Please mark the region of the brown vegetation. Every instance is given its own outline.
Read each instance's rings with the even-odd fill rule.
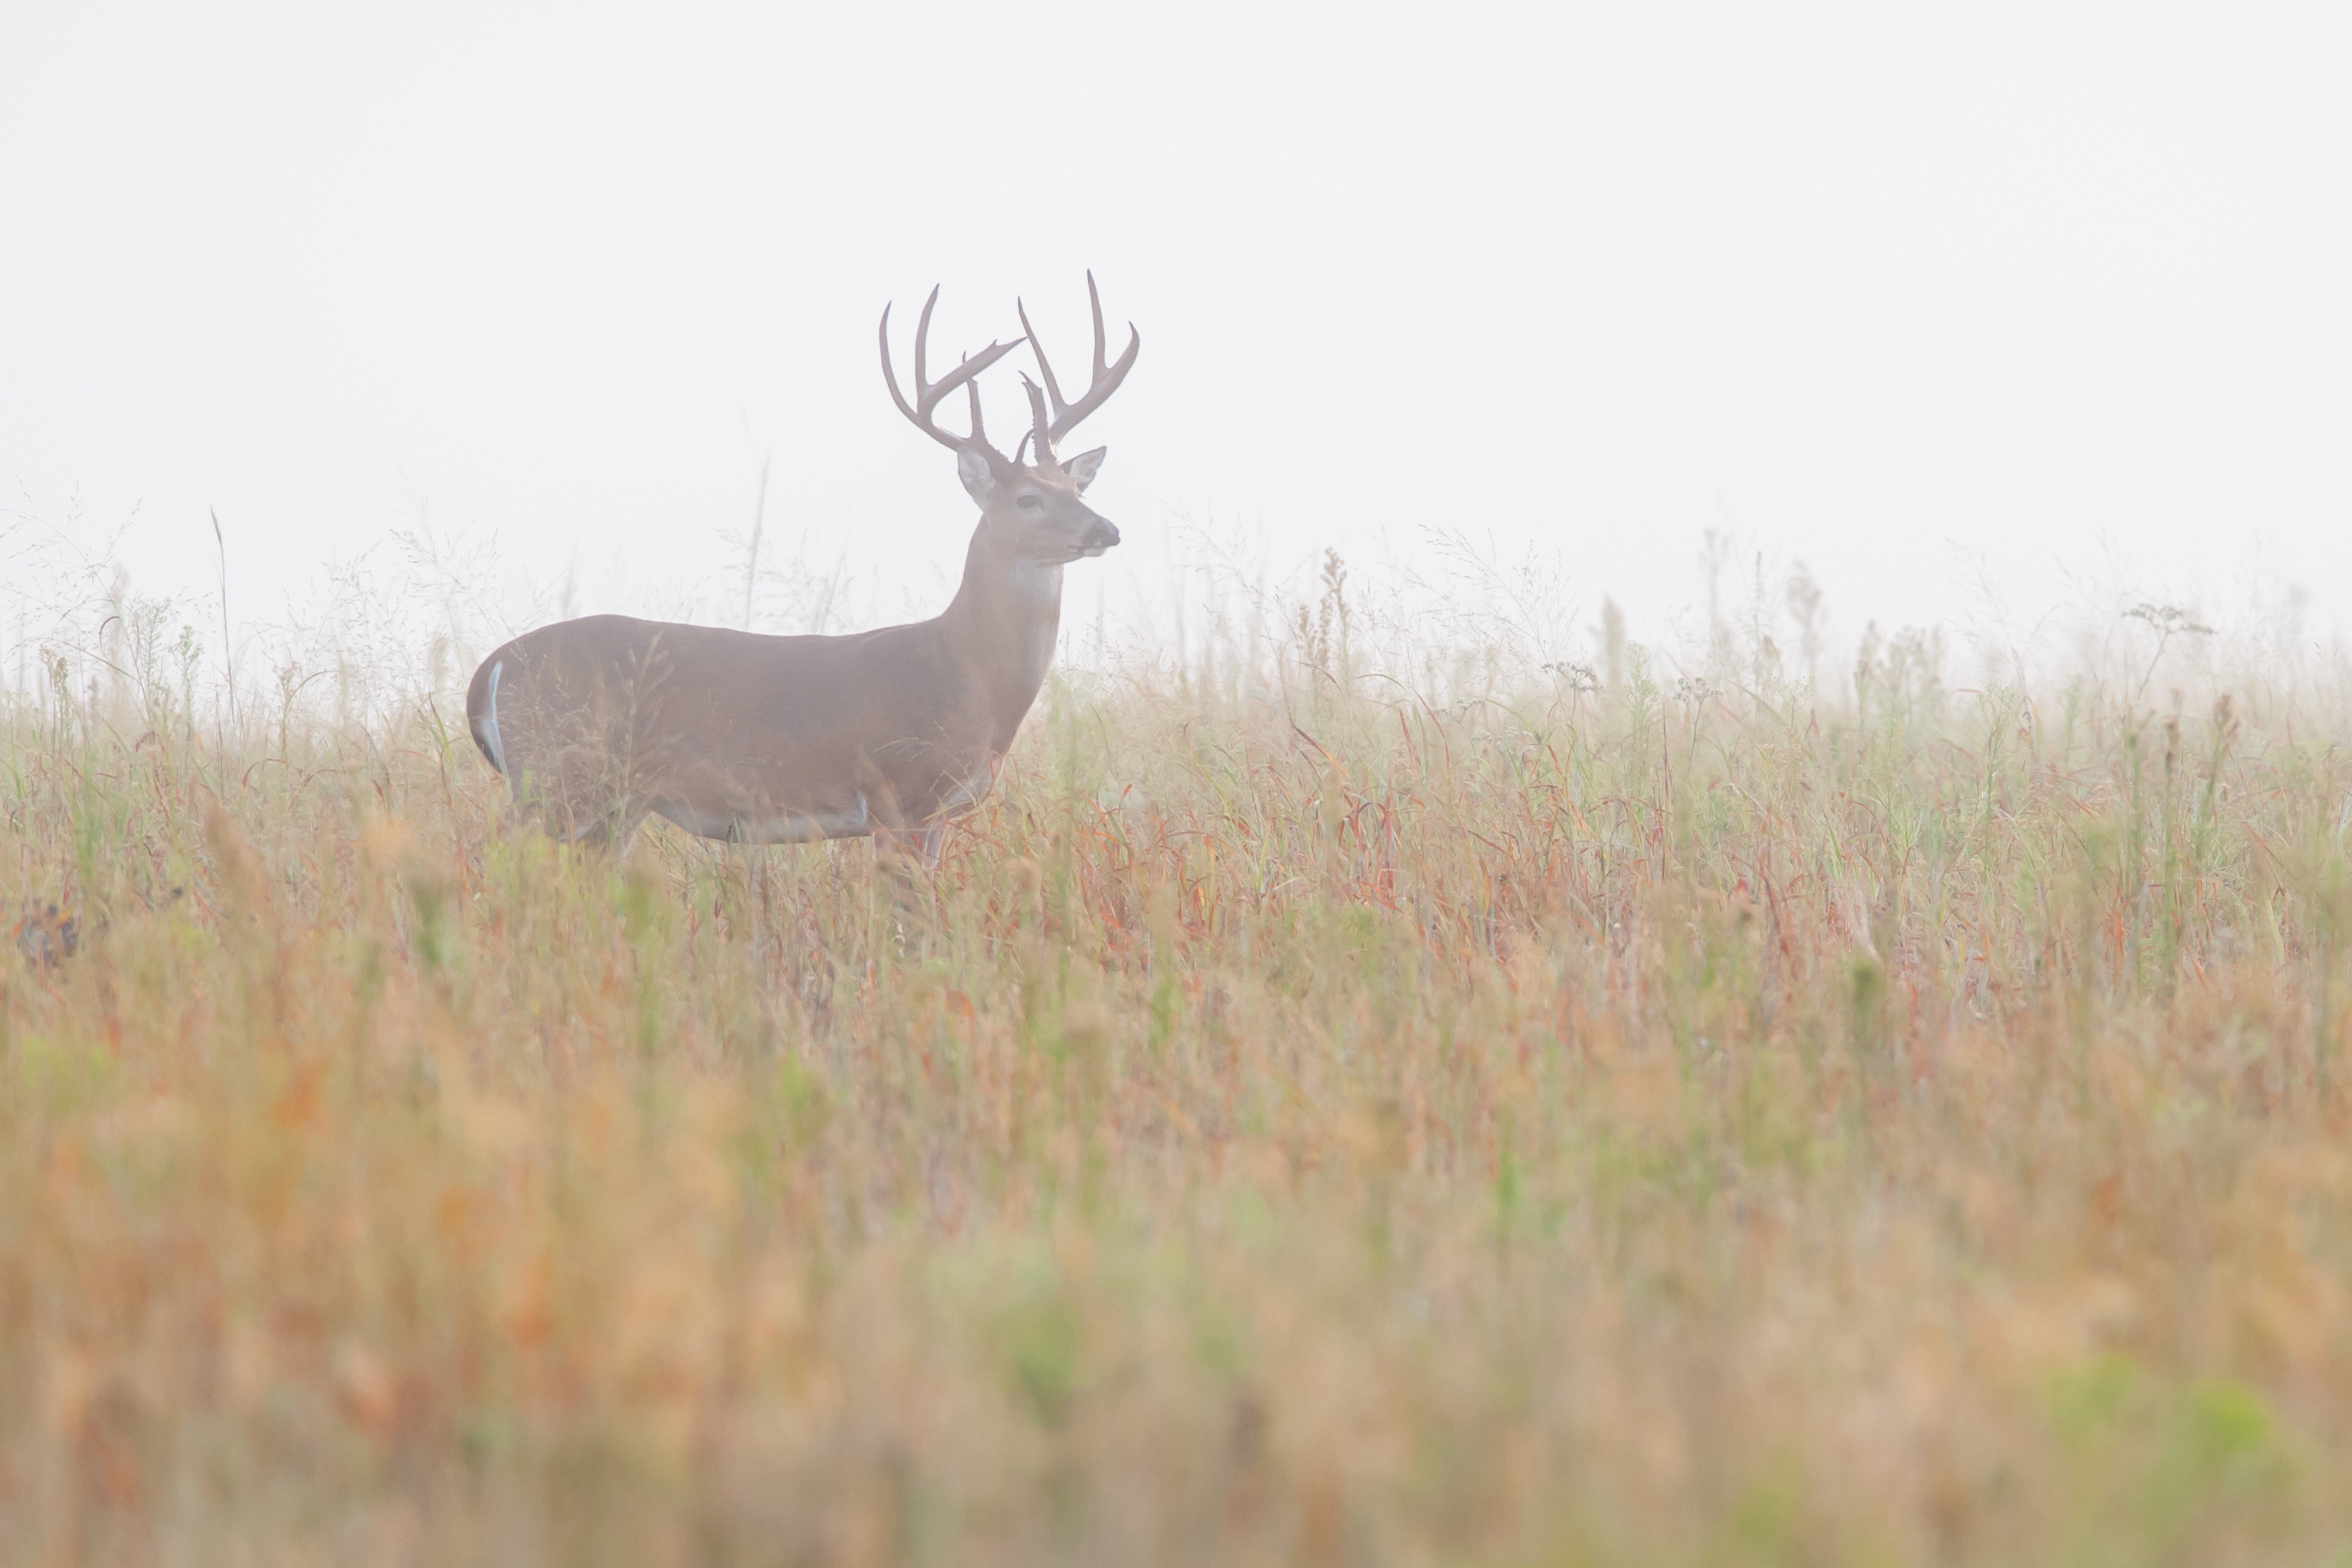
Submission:
[[[63,899],[79,947],[0,971],[0,1563],[2213,1563],[2326,1561],[2352,1519],[2352,1163],[2345,1080],[2352,1028],[2351,733],[2271,693],[2166,719],[2095,691],[1951,697],[1883,681],[1847,705],[1653,685],[1637,658],[1618,689],[1431,706],[1381,683],[1065,685],[1049,693],[996,797],[951,838],[935,880],[896,884],[862,844],[731,852],[664,831],[614,867],[500,828],[498,781],[427,713],[391,729],[303,719],[214,739],[184,716],[66,698],[9,709],[0,793],[0,901]]]

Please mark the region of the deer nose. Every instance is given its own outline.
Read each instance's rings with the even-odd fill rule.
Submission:
[[[1081,538],[1081,548],[1092,552],[1097,552],[1118,545],[1120,541],[1120,534],[1116,526],[1099,516],[1093,516]]]

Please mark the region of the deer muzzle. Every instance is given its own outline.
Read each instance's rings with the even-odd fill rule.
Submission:
[[[1116,526],[1099,516],[1092,516],[1086,528],[1080,536],[1077,547],[1080,556],[1097,557],[1120,542],[1120,534]]]

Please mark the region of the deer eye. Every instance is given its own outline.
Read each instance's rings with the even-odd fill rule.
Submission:
[[[1029,513],[1041,513],[1045,508],[1045,504],[1041,497],[1032,492],[1020,495],[1017,498],[1016,504],[1021,510]]]

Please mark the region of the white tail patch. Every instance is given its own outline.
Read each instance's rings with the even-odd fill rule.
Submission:
[[[493,764],[501,775],[506,775],[507,769],[498,722],[498,692],[503,664],[502,660],[491,666],[483,724],[483,739]]]

